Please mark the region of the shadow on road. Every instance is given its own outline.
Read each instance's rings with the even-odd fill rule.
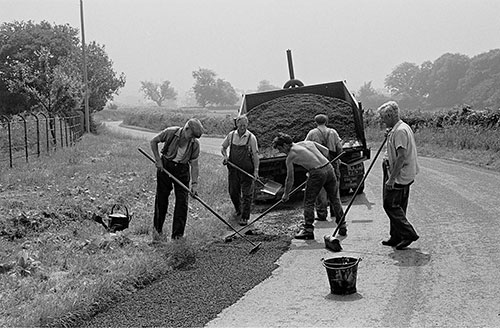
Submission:
[[[405,250],[394,250],[394,252],[388,255],[397,262],[394,264],[397,266],[423,266],[428,264],[431,260],[431,256],[429,253],[421,252],[419,248],[409,248]]]
[[[356,301],[363,299],[363,297],[360,293],[356,292],[356,293],[345,295],[341,295],[331,294],[331,293],[326,296],[325,295],[325,299],[335,301],[351,302]]]
[[[373,202],[370,202],[367,198],[365,193],[364,193],[356,195],[352,205],[366,205],[367,209],[370,210],[372,209],[373,205],[377,204]],[[347,195],[341,196],[341,200],[343,205],[345,206],[350,202],[353,195],[351,194],[352,195]]]

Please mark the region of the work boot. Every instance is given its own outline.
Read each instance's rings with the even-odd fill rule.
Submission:
[[[405,249],[413,242],[419,239],[419,236],[417,236],[412,239],[404,239],[399,243],[396,245],[396,249],[398,250],[402,250]]]
[[[399,240],[387,239],[389,240],[385,240],[380,243],[385,246],[389,246],[393,247],[398,245],[401,241]]]
[[[293,237],[296,239],[310,240],[314,239],[314,235],[313,231],[308,231],[304,229],[302,229]]]
[[[346,236],[347,234],[347,229],[346,227],[343,227],[339,228],[338,234],[341,236]]]
[[[243,218],[240,218],[239,221],[239,225],[242,226],[246,226],[248,224],[248,220]]]

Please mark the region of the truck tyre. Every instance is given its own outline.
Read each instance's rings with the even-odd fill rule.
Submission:
[[[284,84],[283,89],[285,89],[293,87],[301,87],[305,85],[299,80],[297,79],[290,79]]]

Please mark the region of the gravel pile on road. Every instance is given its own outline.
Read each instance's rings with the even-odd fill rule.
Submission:
[[[173,270],[160,281],[134,293],[118,304],[114,305],[106,312],[99,314],[79,327],[201,327],[213,319],[225,308],[236,302],[240,298],[249,290],[271,275],[272,271],[277,268],[276,261],[289,247],[291,237],[285,234],[277,235],[260,234],[247,237],[255,243],[262,242],[260,249],[253,254],[249,254],[252,245],[238,237],[228,244],[221,241],[212,243],[196,253],[196,261],[191,265],[179,270]]]
[[[271,148],[272,139],[280,132],[289,134],[295,142],[303,140],[309,131],[315,127],[314,116],[321,113],[326,114],[330,120],[327,126],[335,128],[343,140],[349,140],[356,139],[354,120],[351,105],[347,102],[341,99],[313,94],[295,94],[281,97],[264,103],[252,109],[247,115],[249,119],[249,130],[253,132],[256,136],[262,153],[266,153],[265,149]]]
[[[248,252],[254,247],[239,236],[227,243],[218,240],[197,249],[194,262],[171,271],[160,280],[128,296],[119,303],[110,305],[108,310],[97,315],[89,321],[74,323],[82,327],[202,327],[215,318],[224,309],[235,303],[248,291],[270,276],[277,267],[276,261],[288,250],[297,225],[302,221],[301,197],[295,194],[287,204],[282,204],[279,209],[267,214],[265,218],[254,225],[257,234],[245,236],[254,243],[262,242],[258,251],[252,254]],[[254,214],[260,213],[269,208],[270,204],[256,204],[252,210]]]

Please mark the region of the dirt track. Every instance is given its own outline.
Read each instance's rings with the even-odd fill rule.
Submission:
[[[271,277],[251,290],[242,298],[209,323],[208,327],[263,327],[292,326],[309,327],[313,326],[370,327],[500,327],[500,240],[500,225],[498,221],[500,214],[500,174],[456,162],[420,157],[421,171],[411,191],[408,216],[420,235],[420,239],[403,252],[381,245],[380,241],[387,238],[388,222],[381,206],[381,184],[380,163],[376,163],[365,184],[365,193],[357,198],[347,217],[349,235],[342,243],[344,252],[332,253],[324,249],[323,235],[333,230],[332,222],[318,223],[315,241],[294,241],[292,248],[278,260],[279,267]],[[357,293],[347,296],[335,296],[330,293],[325,270],[319,259],[335,256],[362,257],[358,270]],[[202,137],[202,150],[210,149],[204,142]]]

